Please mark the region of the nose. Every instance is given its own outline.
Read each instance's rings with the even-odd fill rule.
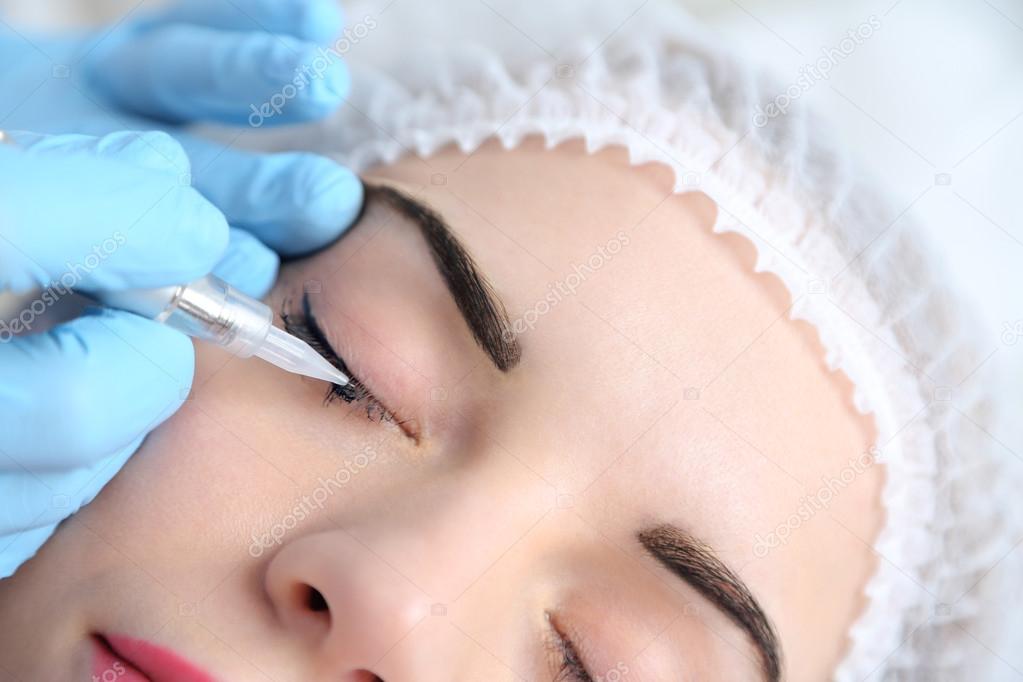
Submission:
[[[481,466],[423,482],[387,497],[389,504],[351,515],[346,525],[300,536],[286,542],[270,560],[265,577],[266,590],[289,635],[313,650],[318,679],[348,682],[430,682],[519,679],[505,663],[515,655],[525,611],[537,616],[522,597],[533,581],[532,557],[546,555],[542,550],[556,544],[550,528],[537,526],[553,506],[549,487],[530,472],[501,462],[501,466]],[[485,648],[464,627],[467,623],[488,633]]]
[[[383,679],[379,674],[381,660],[430,613],[429,598],[405,577],[366,546],[341,529],[306,536],[286,544],[272,560],[266,574],[266,590],[283,625],[313,648],[317,679],[339,680],[343,682],[372,682]]]

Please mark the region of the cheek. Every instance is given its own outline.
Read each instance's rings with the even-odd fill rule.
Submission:
[[[342,479],[353,495],[378,474],[379,465],[391,460],[404,461],[405,437],[397,427],[369,419],[364,403],[325,402],[328,388],[327,383],[288,373],[261,361],[230,359],[207,376],[208,369],[217,366],[223,353],[215,349],[200,352],[194,396],[189,402],[198,414],[198,421],[182,425],[182,429],[215,434],[232,453],[232,458],[254,460],[271,469],[279,490],[276,497],[291,499],[295,493],[310,490],[323,477]]]
[[[260,540],[271,534],[269,548],[298,534],[333,526],[341,514],[378,494],[384,469],[393,478],[395,469],[384,464],[397,449],[383,427],[346,405],[321,405],[326,385],[286,374],[262,362],[225,358],[220,351],[203,349],[198,352],[198,370],[192,394],[176,415],[150,435],[141,449],[95,501],[80,514],[89,528],[180,599],[199,601],[214,588],[229,570],[265,559],[270,553],[259,549]],[[299,518],[291,512],[306,498],[319,502]],[[344,488],[344,495],[321,493],[325,479],[334,479],[329,492]]]
[[[247,557],[248,534],[274,517],[274,504],[290,486],[286,478],[249,443],[260,434],[244,434],[219,422],[224,415],[213,416],[199,392],[174,417],[150,435],[143,447],[82,515],[87,525],[142,571],[182,600],[197,602],[214,587],[224,570],[214,566],[235,566]],[[271,441],[260,446],[264,451],[275,446]]]
[[[337,434],[339,423],[349,418],[352,411],[345,405],[323,405],[327,387],[326,383],[290,374],[257,359],[239,359],[228,356],[218,349],[203,348],[197,352],[197,371],[190,403],[200,417],[205,417],[205,424],[195,420],[182,428],[218,431],[235,443],[231,449],[244,451],[271,464],[289,478],[297,477],[310,458],[321,456],[344,444]]]

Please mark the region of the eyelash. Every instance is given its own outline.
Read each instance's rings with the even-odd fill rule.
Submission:
[[[303,340],[334,366],[351,378],[347,385],[330,384],[324,399],[324,405],[340,400],[348,404],[355,402],[365,402],[366,417],[373,421],[394,423],[401,426],[393,413],[385,407],[351,371],[342,357],[333,349],[311,311],[308,294],[302,296],[302,312],[299,316],[288,311],[290,301],[285,300],[280,315],[286,331]]]
[[[553,636],[550,647],[561,660],[556,675],[554,682],[593,682],[593,678],[589,673],[575,645],[556,625],[552,614],[548,613],[547,618]]]

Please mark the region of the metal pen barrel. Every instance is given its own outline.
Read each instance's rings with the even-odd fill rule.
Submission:
[[[139,290],[105,292],[103,298],[105,303],[155,320],[178,330],[192,337],[211,342],[239,357],[249,357],[255,353],[263,342],[272,325],[273,315],[269,307],[258,301],[243,294],[215,276],[210,275],[185,285]]]

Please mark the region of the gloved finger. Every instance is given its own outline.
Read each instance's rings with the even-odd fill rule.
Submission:
[[[184,0],[175,3],[146,20],[142,26],[149,27],[157,23],[188,23],[226,30],[262,32],[289,35],[302,40],[323,44],[335,39],[341,32],[343,21],[342,11],[337,0]]]
[[[256,237],[241,229],[232,228],[230,234],[230,243],[223,258],[214,269],[213,273],[247,295],[259,299],[267,294],[275,282],[279,267],[279,256],[272,250],[261,243]]]
[[[31,472],[17,467],[11,468],[11,460],[0,454],[0,499],[4,499],[4,505],[0,506],[0,579],[10,576],[23,563],[33,556],[53,533],[60,522],[90,502],[124,465],[141,444],[145,436],[141,436],[121,450],[100,460],[72,470]]]
[[[349,227],[359,214],[363,201],[363,186],[357,175],[334,161],[316,154],[300,152],[259,154],[227,148],[192,136],[184,135],[178,137],[192,160],[194,186],[222,210],[232,224],[250,231],[265,244],[286,257],[310,252],[334,241]]]
[[[177,173],[179,179],[189,178],[195,187],[226,213],[229,221],[261,234],[273,242],[280,252],[290,255],[314,250],[336,239],[358,214],[362,203],[362,183],[351,171],[324,157],[309,153],[259,154],[237,150],[183,133],[175,140],[163,132],[118,131],[100,138],[82,135],[46,136],[30,133],[15,133],[11,136],[25,148],[67,148],[125,159],[159,170]],[[255,292],[271,285],[280,261],[258,245],[239,242],[242,253],[255,259],[245,267],[243,259],[229,254],[238,235],[232,234],[224,271]],[[196,158],[195,167],[201,170],[192,175],[189,156]]]
[[[26,528],[16,528],[5,534],[0,535],[0,580],[10,577],[23,563],[34,556],[38,550],[54,532],[58,523],[47,523],[41,526],[32,525]],[[3,487],[2,476],[0,473],[0,487]],[[14,516],[9,519],[16,521]]]
[[[222,213],[187,183],[189,176],[177,170],[188,161],[179,145],[165,133],[149,132],[138,138],[148,143],[111,145],[98,152],[104,137],[90,147],[83,136],[58,136],[24,149],[0,144],[0,287],[21,291],[58,284],[62,295],[67,288],[95,289],[147,288],[186,282],[207,274],[219,260],[228,241],[228,226]]]
[[[170,177],[186,183],[190,180],[190,159],[180,143],[167,133],[153,130],[148,131],[124,130],[97,136],[82,134],[49,135],[25,131],[12,131],[7,133],[13,142],[23,149],[38,152],[69,152],[89,154],[135,164],[165,173]]]
[[[349,75],[346,67],[337,56],[310,43],[290,37],[263,33],[240,33],[184,24],[174,24],[132,34],[97,53],[89,62],[88,70],[97,87],[123,107],[137,113],[172,122],[207,121],[244,125],[255,119],[259,125],[302,122],[322,117],[339,107],[349,88]]]
[[[0,385],[0,451],[29,471],[59,470],[87,466],[123,448],[157,426],[179,408],[189,394],[194,368],[194,354],[191,340],[175,330],[129,313],[107,309],[92,309],[89,313],[44,333],[0,339],[0,366],[4,367],[4,380]]]

